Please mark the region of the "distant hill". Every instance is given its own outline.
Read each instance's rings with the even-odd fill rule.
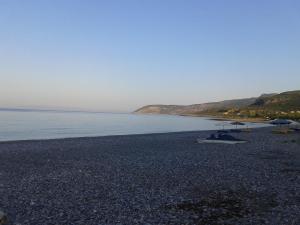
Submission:
[[[278,94],[263,94],[258,97],[248,98],[242,99],[228,100],[217,102],[199,104],[189,105],[151,105],[145,106],[135,111],[135,113],[154,114],[188,115],[209,116],[215,116],[231,118],[276,118],[280,117],[287,118],[296,119],[300,118],[300,91],[291,91]]]
[[[291,110],[300,110],[300,91],[291,91],[289,92],[285,92],[275,95],[267,96],[269,95],[265,96],[264,95],[257,99],[250,107],[263,108],[270,110],[284,110],[282,111]]]
[[[245,107],[255,103],[257,99],[258,98],[247,98],[245,99],[227,100],[219,102],[206,103],[200,104],[188,105],[184,106],[180,105],[151,105],[145,106],[135,111],[137,113],[159,114],[175,114],[179,115],[192,114],[196,114],[200,112],[204,112],[210,110],[218,110],[229,109],[235,107]]]

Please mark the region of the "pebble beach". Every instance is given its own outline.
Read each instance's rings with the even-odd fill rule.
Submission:
[[[66,224],[97,225],[168,224],[177,225],[186,224],[260,224],[285,225],[300,224],[300,133],[285,135],[273,134],[270,127],[253,129],[250,133],[243,132],[234,134],[235,137],[249,141],[244,144],[231,145],[221,144],[198,144],[195,139],[207,137],[212,131],[187,132],[99,137],[25,141],[0,142],[0,209],[8,218],[7,224],[26,225],[62,225]]]

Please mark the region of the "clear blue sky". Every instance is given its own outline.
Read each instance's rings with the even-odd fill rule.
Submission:
[[[189,104],[235,98],[256,96],[262,93],[277,92],[300,89],[300,1],[296,0],[194,0],[45,0],[0,0],[0,107],[50,107],[84,109],[107,111],[130,111],[147,104]]]

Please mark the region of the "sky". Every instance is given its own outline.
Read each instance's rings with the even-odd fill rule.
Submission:
[[[120,112],[128,112],[149,104],[190,104],[256,96],[261,94],[300,89],[300,1],[294,0],[117,0],[0,0],[0,107],[18,107],[72,109]]]

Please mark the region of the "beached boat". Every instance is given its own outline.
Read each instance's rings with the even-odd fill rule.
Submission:
[[[226,134],[218,133],[217,135],[213,134],[209,137],[205,139],[197,139],[197,142],[200,143],[213,143],[218,144],[216,143],[225,144],[239,144],[248,142],[246,140],[242,140],[234,137],[228,134]]]

